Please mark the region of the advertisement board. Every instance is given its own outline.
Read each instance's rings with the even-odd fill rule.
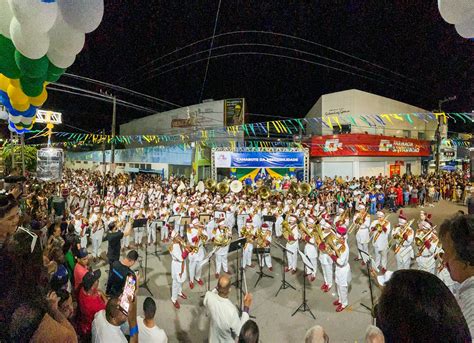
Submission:
[[[314,157],[337,156],[430,156],[431,146],[429,141],[398,137],[394,137],[378,135],[360,134],[343,134],[339,135],[313,136],[311,140],[310,156]]]
[[[224,114],[225,126],[242,125],[244,122],[245,102],[243,98],[238,98],[236,99],[228,99],[224,100]]]
[[[37,151],[37,179],[44,181],[61,181],[62,177],[63,159],[63,150],[55,148],[44,148]]]
[[[265,152],[261,151],[257,152],[253,152],[249,151],[245,152],[217,151],[214,155],[216,168],[303,168],[305,163],[304,158],[304,152],[299,151],[291,152]]]

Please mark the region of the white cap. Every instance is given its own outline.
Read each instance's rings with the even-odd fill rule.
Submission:
[[[377,211],[376,214],[377,218],[383,218],[384,217],[384,213],[381,211]]]

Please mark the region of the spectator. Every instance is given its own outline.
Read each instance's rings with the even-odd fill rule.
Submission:
[[[238,340],[239,343],[258,343],[259,341],[259,329],[257,323],[252,320],[247,320],[243,326],[242,326]]]
[[[17,229],[19,221],[19,209],[18,204],[15,198],[12,194],[6,195],[1,193],[0,198],[0,249],[8,237],[14,233]]]
[[[382,330],[386,342],[414,342],[421,343],[452,342],[470,342],[471,338],[468,327],[454,296],[438,277],[430,273],[418,270],[405,270],[396,271],[385,285],[379,300],[376,314],[377,326]]]
[[[50,250],[53,248],[58,248],[62,249],[65,242],[63,238],[61,236],[61,228],[60,223],[55,223],[57,224],[51,225],[49,232],[48,231],[47,249]]]
[[[71,294],[67,291],[61,289],[56,292],[56,294],[59,298],[58,303],[58,308],[61,313],[69,320],[74,316],[74,308]]]
[[[107,285],[107,294],[113,297],[117,297],[121,295],[125,282],[126,276],[130,274],[134,274],[131,268],[136,262],[138,258],[138,252],[132,249],[122,261],[115,261],[112,267],[112,271],[109,275],[109,279]]]
[[[166,333],[156,325],[154,317],[156,313],[156,304],[152,297],[147,297],[143,304],[144,318],[138,316],[137,321],[140,336],[139,343],[164,343],[168,342],[168,339]]]
[[[102,310],[96,313],[92,325],[92,343],[107,343],[111,342],[116,343],[126,343],[127,340],[123,332],[121,331],[120,326],[128,321],[130,329],[130,343],[138,342],[138,331],[136,311],[136,295],[130,302],[128,317],[119,309],[119,298],[111,298],[108,302],[105,310]]]
[[[74,291],[77,293],[82,282],[82,280],[84,276],[89,270],[89,256],[88,252],[85,248],[81,248],[78,253],[76,257],[77,258],[77,262],[74,269]]]
[[[468,196],[466,200],[466,204],[468,208],[468,214],[473,215],[474,215],[474,186],[471,186],[470,191],[470,196]]]
[[[305,339],[305,343],[325,343],[329,342],[329,338],[327,334],[325,332],[322,326],[316,325],[312,327],[306,332]]]
[[[87,338],[90,336],[92,323],[95,314],[100,311],[106,308],[107,299],[104,293],[98,289],[99,280],[101,275],[100,269],[93,272],[91,270],[85,274],[82,281],[82,286],[79,291],[78,298],[79,313],[78,328],[79,333],[83,338]]]
[[[460,283],[459,289],[457,293],[457,300],[468,325],[472,337],[474,337],[474,215],[456,215],[451,219],[444,221],[440,228],[440,239],[442,243],[444,252],[443,259],[452,279]]]
[[[239,334],[242,326],[249,318],[249,308],[252,302],[252,298],[251,294],[246,294],[244,298],[244,309],[240,318],[237,310],[233,303],[228,299],[231,288],[230,278],[226,275],[222,275],[218,280],[217,288],[212,291],[207,292],[204,299],[204,305],[210,315],[209,343],[222,342],[226,342],[233,343]]]
[[[382,332],[378,327],[371,325],[369,325],[366,331],[365,342],[368,343],[384,343],[385,341],[384,336]]]

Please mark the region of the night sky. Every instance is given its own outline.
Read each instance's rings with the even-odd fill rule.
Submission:
[[[469,112],[474,109],[474,42],[459,37],[453,26],[443,21],[434,0],[310,1],[238,1],[222,0],[212,56],[231,54],[221,57],[211,58],[202,99],[247,98],[248,122],[263,121],[270,118],[254,115],[261,114],[288,117],[303,117],[322,94],[354,88],[395,99],[430,110],[437,109],[439,98],[456,95],[459,100],[443,105],[446,111]],[[210,43],[209,39],[176,52],[172,52],[189,44],[212,36],[219,0],[185,1],[106,0],[104,18],[99,28],[86,36],[86,45],[68,72],[120,85],[184,106],[199,103]],[[44,108],[63,112],[64,122],[88,131],[110,130],[112,105],[94,100],[51,91]],[[164,111],[176,107],[152,102],[120,92],[114,92],[118,98],[159,111]],[[147,112],[118,107],[117,124],[148,115]],[[85,83],[63,76],[58,82],[96,91],[107,88]],[[276,34],[250,32],[222,35],[229,32],[250,30],[272,32]],[[145,68],[141,66],[166,54],[170,54]],[[64,125],[61,130],[72,132],[77,131]],[[284,35],[296,36],[307,41],[293,39]],[[349,72],[338,71],[328,67],[338,68]]]

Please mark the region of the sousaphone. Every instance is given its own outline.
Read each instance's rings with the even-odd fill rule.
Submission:
[[[238,180],[235,180],[230,183],[230,190],[234,193],[238,193],[242,191],[243,187],[243,186],[242,182]]]
[[[197,185],[196,190],[201,193],[203,193],[205,190],[205,186],[203,181],[199,181]]]

